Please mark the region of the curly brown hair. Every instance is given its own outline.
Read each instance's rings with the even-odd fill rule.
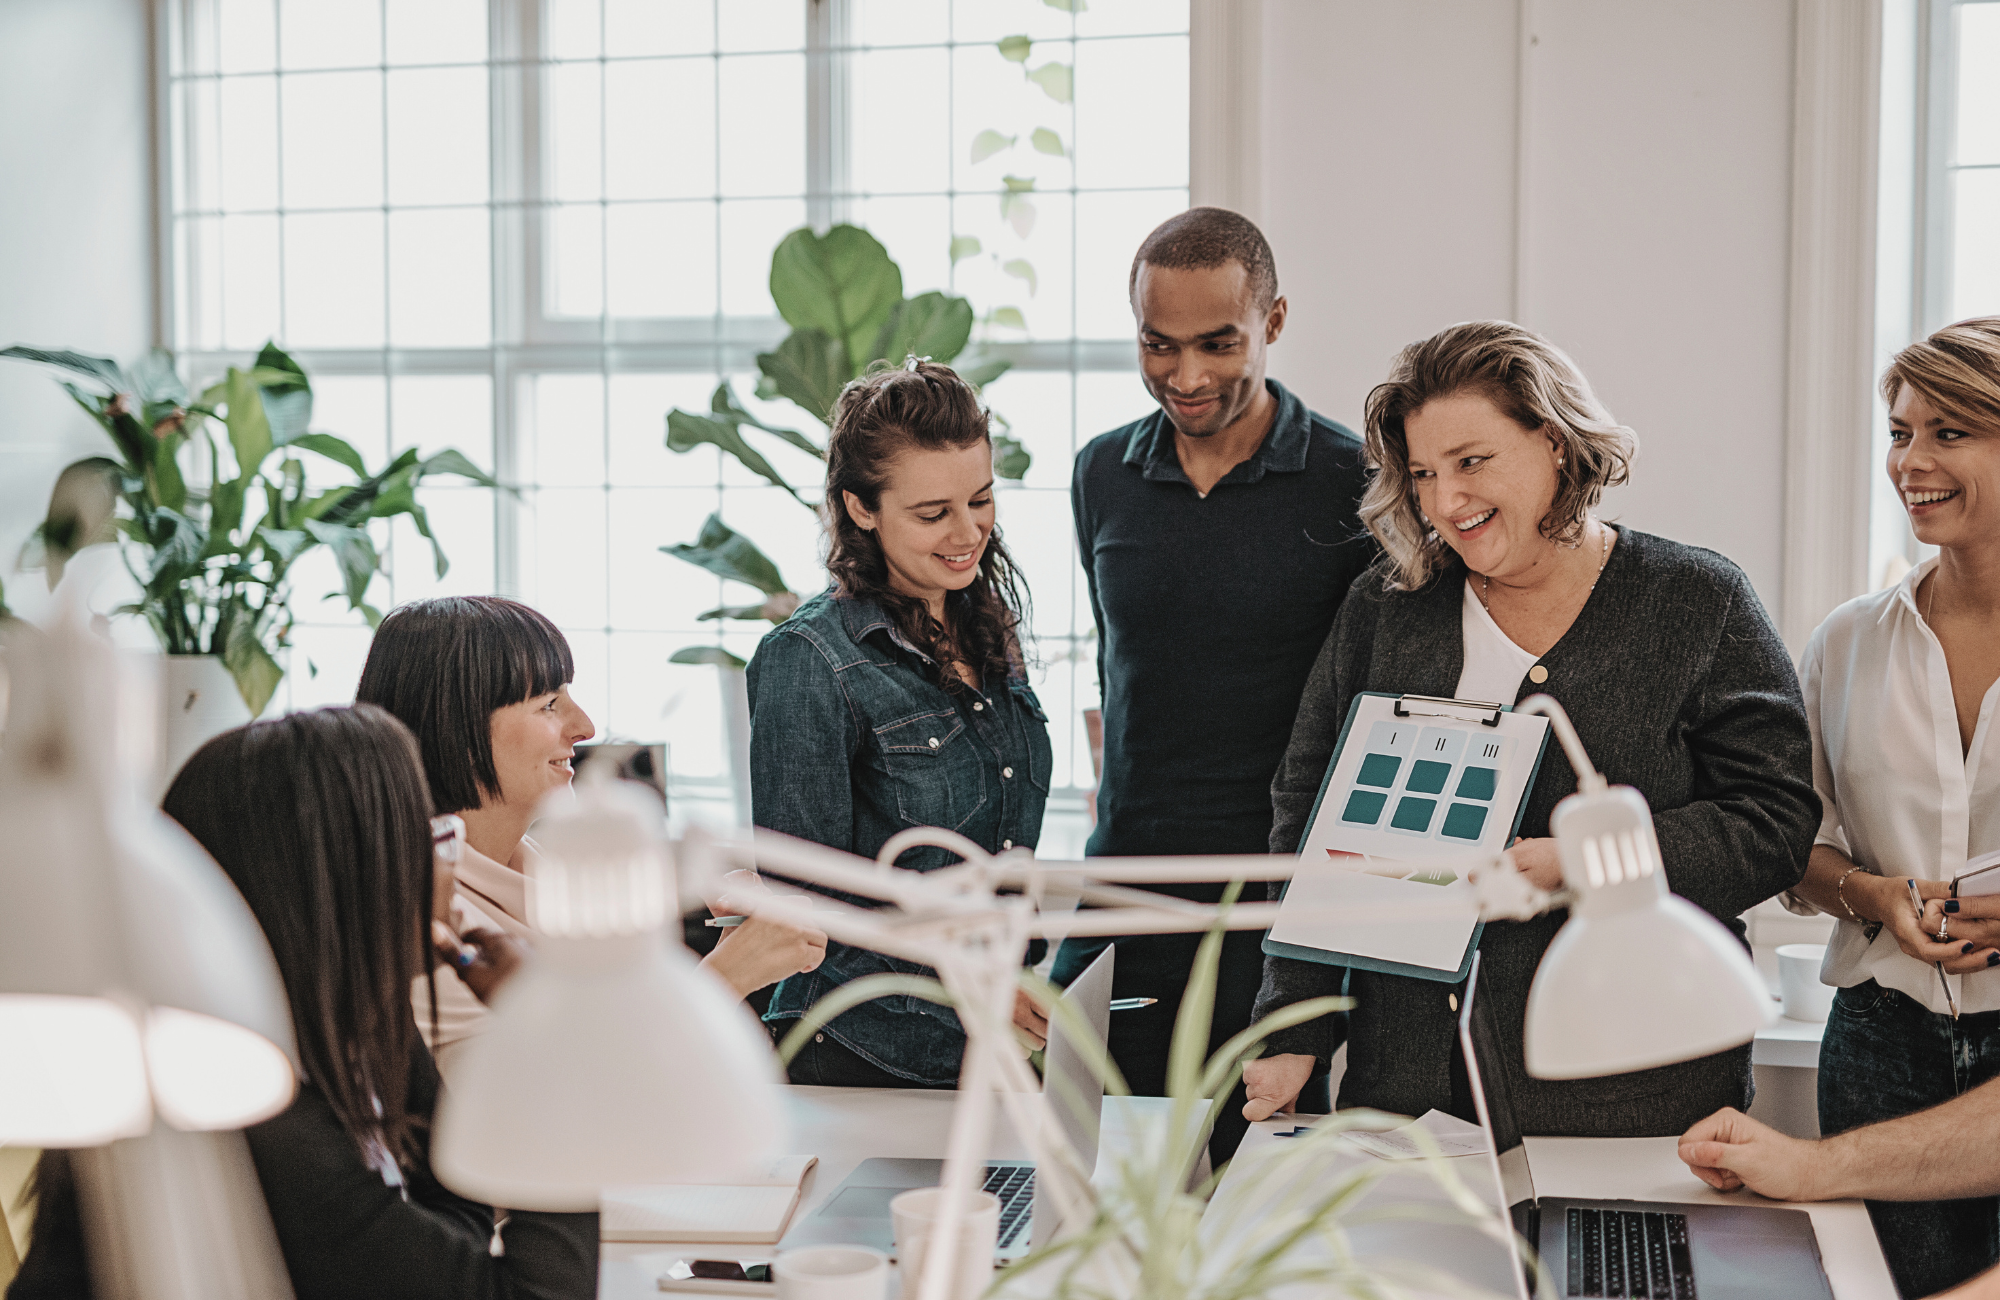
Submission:
[[[887,613],[904,639],[942,667],[964,663],[984,682],[1002,679],[1025,664],[1018,633],[1026,606],[1023,586],[996,524],[988,538],[974,581],[948,603],[949,625],[933,617],[924,601],[893,589],[879,537],[857,524],[848,512],[844,494],[851,493],[870,511],[878,511],[894,457],[907,449],[956,450],[990,439],[989,418],[972,386],[945,365],[913,359],[906,367],[878,368],[846,385],[835,404],[827,453],[827,477],[822,515],[827,539],[826,566],[841,597],[873,601]],[[957,673],[941,671],[941,685],[953,693],[965,687]]]

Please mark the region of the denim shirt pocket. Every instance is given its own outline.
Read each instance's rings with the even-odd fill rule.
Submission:
[[[898,815],[908,826],[934,826],[959,831],[986,803],[983,777],[971,737],[956,710],[948,709],[903,718],[874,728],[884,770],[893,791]]]
[[[1048,794],[1052,779],[1053,751],[1049,733],[1048,716],[1031,687],[1019,679],[1009,682],[1009,688],[1027,716],[1022,728],[1027,758],[1027,767],[1032,785],[1044,796]]]

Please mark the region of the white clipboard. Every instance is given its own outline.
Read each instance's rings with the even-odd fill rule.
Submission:
[[[1482,931],[1470,887],[1448,864],[1472,851],[1498,852],[1512,842],[1548,740],[1549,724],[1543,716],[1519,714],[1502,704],[1369,692],[1355,695],[1301,843],[1301,863],[1262,949],[1273,955],[1450,982],[1463,981]],[[1327,921],[1324,916],[1344,904],[1380,906],[1406,900],[1432,914],[1421,924]],[[1464,895],[1464,909],[1438,918],[1439,890]]]

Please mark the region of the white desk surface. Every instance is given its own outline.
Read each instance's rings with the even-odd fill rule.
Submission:
[[[1780,1016],[1773,1025],[1758,1032],[1753,1043],[1753,1064],[1805,1068],[1817,1068],[1820,1046],[1826,1026],[1824,1021],[1807,1022]]]
[[[809,1176],[793,1222],[814,1211],[865,1159],[877,1157],[941,1158],[945,1150],[956,1092],[947,1091],[786,1086],[794,1152],[817,1155],[819,1163]],[[676,1258],[765,1259],[773,1252],[769,1245],[677,1243],[602,1243],[599,1294],[601,1300],[658,1300],[657,1279]],[[1106,1097],[1100,1141],[1100,1168],[1129,1146],[1132,1129],[1144,1116],[1163,1112],[1170,1102],[1162,1098]],[[1030,1152],[1001,1114],[988,1158],[1026,1158]]]
[[[1600,1199],[1620,1199],[1728,1204],[1778,1204],[1744,1191],[1726,1196],[1702,1184],[1677,1157],[1677,1138],[1594,1139],[1530,1137],[1527,1144],[1537,1195]],[[1896,1300],[1897,1294],[1864,1206],[1858,1200],[1792,1205],[1811,1214],[1823,1261],[1836,1300]],[[1497,1196],[1484,1156],[1452,1159],[1466,1185],[1491,1203]],[[1276,1140],[1271,1134],[1296,1127],[1291,1120],[1253,1124],[1242,1149],[1244,1153]],[[1250,1191],[1232,1184],[1233,1167],[1216,1192],[1215,1202]],[[1399,1187],[1398,1199],[1421,1199],[1412,1180]]]

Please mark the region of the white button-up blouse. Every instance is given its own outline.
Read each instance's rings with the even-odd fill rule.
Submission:
[[[1938,563],[1934,558],[1912,570],[1898,587],[1856,598],[1839,607],[1813,633],[1801,666],[1802,688],[1813,739],[1814,784],[1825,811],[1816,843],[1835,846],[1861,867],[1883,875],[1947,881],[1959,873],[1968,860],[2000,849],[2000,744],[1993,735],[2000,681],[1986,692],[1969,749],[1962,751],[1946,658],[1914,600],[1919,583]],[[1821,973],[1825,983],[1848,988],[1872,978],[1941,1013],[1948,1010],[1936,969],[1906,955],[1885,929],[1870,942],[1862,924],[1836,912],[1839,922]],[[1972,975],[1948,977],[1962,1012],[2000,1010],[2000,967]],[[1788,909],[1808,915],[1818,910],[1789,892],[1781,897]]]

